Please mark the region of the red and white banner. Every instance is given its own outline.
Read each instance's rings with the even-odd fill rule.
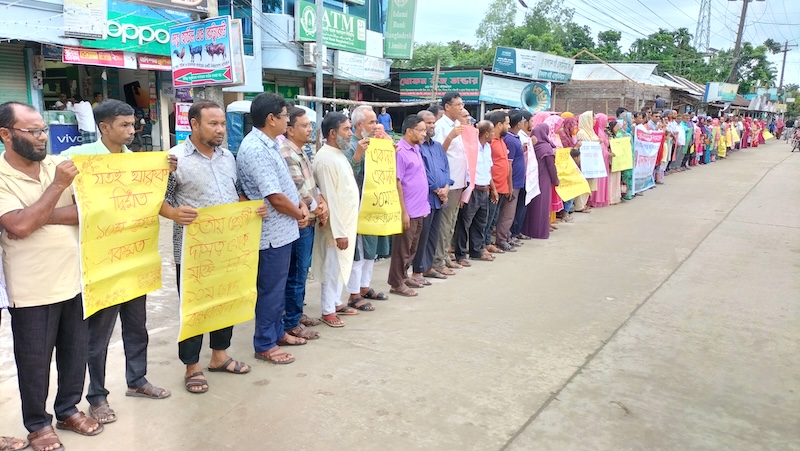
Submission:
[[[657,164],[658,153],[665,136],[663,131],[656,131],[652,132],[635,129],[635,135],[634,148],[636,159],[635,157],[633,172],[633,192],[636,193],[646,190],[655,186],[654,171]]]

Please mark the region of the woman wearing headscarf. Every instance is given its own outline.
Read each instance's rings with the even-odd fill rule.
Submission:
[[[752,128],[752,119],[749,117],[745,117],[744,119],[742,135],[741,136],[741,148],[746,148],[750,147],[750,140]]]
[[[776,135],[775,133],[776,138],[781,139],[785,126],[785,122],[782,116],[777,119],[776,124]]]
[[[561,144],[563,148],[573,148],[576,142],[575,135],[577,132],[577,119],[573,117],[569,117],[564,119],[560,129],[558,130],[558,134]]]
[[[551,115],[543,121],[548,127],[549,132],[548,137],[556,149],[564,147],[557,132],[561,129],[564,119],[557,115]],[[558,229],[553,225],[556,221],[556,214],[565,208],[564,207],[562,200],[556,191],[555,184],[552,188],[551,201],[551,213],[550,220],[552,229]]]
[[[609,169],[609,142],[606,130],[608,123],[608,117],[602,113],[598,113],[595,117],[594,127],[593,131],[600,141],[605,168],[607,173]],[[590,205],[595,208],[608,206],[610,203],[610,193],[609,178],[608,175],[596,179],[596,188],[592,192],[589,202]]]
[[[550,212],[552,185],[559,185],[555,163],[555,148],[549,137],[549,127],[545,124],[539,124],[533,128],[532,134],[535,139],[534,153],[538,163],[538,175],[541,194],[537,196],[528,204],[526,216],[523,225],[523,233],[533,238],[542,239],[549,239],[550,229]]]
[[[631,161],[635,161],[635,151],[634,151],[632,134],[633,126],[633,117],[631,112],[625,112],[622,117],[624,125],[620,126],[616,133],[615,138],[628,138],[631,142]],[[625,186],[626,190],[622,197],[623,200],[630,200],[634,198],[633,189],[633,169],[622,170],[620,177],[621,185]]]
[[[758,135],[758,143],[761,144],[765,144],[765,139],[763,133],[767,128],[767,124],[765,120],[761,118],[760,123],[760,129]]]
[[[545,120],[553,114],[549,112],[538,112],[540,113],[536,113],[531,119],[530,122],[530,126],[531,130],[537,125],[544,123]]]
[[[599,138],[594,131],[594,125],[595,119],[592,111],[586,111],[579,116],[578,121],[578,131],[576,135],[576,142],[581,141],[599,141]],[[574,204],[574,211],[579,212],[588,212],[592,208],[589,201],[591,195],[585,194],[576,198]],[[597,190],[597,179],[587,179],[590,190],[594,192]]]

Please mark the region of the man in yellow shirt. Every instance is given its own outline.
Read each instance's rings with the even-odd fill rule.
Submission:
[[[3,249],[3,266],[9,296],[13,338],[24,424],[30,433],[28,438],[35,449],[58,449],[61,444],[52,426],[52,416],[45,410],[50,379],[50,365],[54,349],[57,350],[55,361],[58,372],[58,390],[54,405],[57,427],[86,435],[95,435],[103,431],[103,426],[77,409],[84,385],[87,358],[88,326],[83,317],[78,246],[78,216],[70,185],[78,172],[73,162],[46,154],[47,128],[41,115],[31,106],[14,102],[0,104],[0,138],[7,149],[0,157],[0,243]]]

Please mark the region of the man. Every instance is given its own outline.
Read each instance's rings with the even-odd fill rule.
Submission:
[[[52,426],[52,416],[45,410],[49,390],[51,361],[55,349],[58,391],[54,405],[57,427],[86,435],[96,435],[103,431],[103,426],[76,409],[83,391],[87,357],[88,329],[83,317],[79,256],[77,209],[73,199],[71,184],[78,171],[73,163],[62,158],[46,155],[47,128],[41,115],[31,106],[15,102],[0,104],[0,139],[6,148],[0,159],[0,243],[3,250],[3,268],[9,296],[13,339],[24,425],[30,433],[27,438],[36,449],[57,449],[62,446]]]
[[[327,219],[328,212],[326,203],[317,186],[309,158],[302,149],[312,141],[312,125],[309,117],[302,108],[292,107],[288,110],[289,118],[284,141],[281,146],[281,154],[286,163],[301,200],[309,210],[309,224],[299,229],[299,239],[293,243],[285,296],[285,312],[283,318],[283,328],[289,335],[309,340],[319,338],[319,333],[306,327],[320,324],[319,320],[313,320],[303,313],[308,272],[311,264],[316,222],[321,220],[322,226]]]
[[[622,124],[624,124],[624,119],[623,115],[628,111],[626,107],[620,107],[616,109],[615,113],[616,121]]]
[[[682,148],[682,157],[680,166],[683,171],[690,170],[689,163],[691,157],[694,140],[694,128],[689,119],[689,114],[682,114],[680,125],[683,130],[684,138],[684,144]]]
[[[446,154],[440,143],[433,140],[435,132],[435,116],[426,109],[417,114],[426,125],[426,136],[419,148],[425,167],[428,185],[428,202],[432,213],[424,218],[418,249],[414,258],[412,279],[419,281],[425,277],[441,279],[447,279],[447,275],[443,274],[432,267],[434,256],[438,242],[443,208],[448,200],[449,189],[453,182],[450,178],[450,171]]]
[[[285,308],[285,292],[292,252],[292,243],[299,238],[299,228],[305,227],[309,221],[309,212],[305,203],[301,201],[276,140],[286,132],[288,119],[287,104],[283,97],[274,93],[261,93],[252,101],[251,110],[253,129],[242,141],[237,157],[237,171],[242,190],[248,199],[255,200],[266,199],[268,212],[263,221],[260,243],[257,283],[257,296],[254,340],[255,358],[276,364],[289,364],[295,361],[294,356],[282,350],[279,345],[294,346],[306,344],[306,339],[295,337],[285,332],[282,321],[282,315]]]
[[[86,399],[90,404],[89,415],[102,424],[113,423],[117,418],[115,411],[108,405],[107,398],[109,391],[105,388],[106,362],[109,345],[118,315],[122,324],[122,338],[126,361],[126,380],[128,388],[125,396],[161,399],[169,397],[171,393],[165,389],[157,387],[147,381],[147,349],[149,337],[146,325],[146,294],[127,302],[102,309],[88,318],[89,340],[88,370],[90,381]],[[100,125],[101,139],[93,143],[70,148],[61,155],[95,155],[123,153],[129,153],[128,145],[132,143],[134,136],[134,125],[136,121],[133,108],[123,102],[112,99],[99,105],[94,111],[95,121]]]
[[[672,137],[670,148],[665,151],[669,153],[666,155],[667,161],[667,172],[670,173],[674,172],[674,164],[677,160],[679,151],[685,143],[685,134],[677,119],[679,113],[675,110],[669,110],[667,113],[667,129]]]
[[[97,141],[97,128],[93,112],[92,105],[87,101],[83,100],[78,96],[76,95],[72,102],[67,102],[66,110],[71,111],[75,114],[81,136],[81,140],[82,144],[89,144]]]
[[[381,113],[378,115],[377,120],[380,125],[382,125],[385,131],[389,131],[393,130],[392,122],[392,118],[387,112],[386,106],[381,108]]]
[[[437,122],[445,113],[444,109],[439,105],[437,104],[432,104],[428,107],[427,111],[428,111],[435,115]]]
[[[347,285],[349,296],[348,306],[344,306],[336,312],[342,315],[353,315],[358,314],[357,309],[367,304],[371,300],[386,300],[390,299],[382,292],[376,292],[371,286],[375,260],[381,255],[389,255],[389,237],[383,237],[364,235],[359,234],[356,238],[354,259]],[[350,162],[360,194],[363,190],[364,172],[364,160],[370,137],[387,137],[376,134],[376,130],[378,126],[376,116],[371,107],[362,105],[353,109],[350,116],[355,133],[350,138],[350,147],[345,150],[345,154]]]
[[[54,105],[54,109],[59,111],[64,110],[66,109],[68,101],[67,96],[64,92],[59,95],[59,100],[56,101]]]
[[[358,220],[360,196],[350,163],[344,153],[344,149],[349,149],[352,132],[350,122],[344,114],[332,111],[325,116],[321,125],[322,134],[326,140],[326,144],[318,151],[313,168],[314,174],[323,196],[330,201],[329,220],[317,224],[318,238],[314,244],[314,273],[320,277],[321,293],[322,321],[332,327],[343,327],[344,323],[336,313],[341,305],[341,294],[344,284],[349,278],[353,261]],[[369,311],[374,309],[370,303],[349,301],[351,307],[359,304],[361,310]]]
[[[509,129],[502,139],[508,150],[508,161],[510,165],[511,186],[510,195],[502,198],[497,222],[496,243],[501,250],[508,252],[514,252],[513,247],[521,246],[522,242],[513,237],[512,226],[516,215],[518,203],[524,203],[524,197],[522,202],[518,201],[520,191],[526,184],[526,166],[524,152],[519,134],[520,124],[525,119],[521,111],[515,110],[509,116]]]
[[[474,259],[485,261],[493,261],[494,259],[484,248],[485,232],[489,202],[498,202],[498,194],[492,177],[491,170],[493,163],[490,142],[494,136],[494,127],[492,122],[484,120],[478,123],[479,141],[479,149],[473,190],[467,203],[462,202],[457,224],[455,257],[458,263],[463,266],[469,266],[467,255]]]
[[[238,193],[236,160],[228,150],[221,147],[226,131],[225,113],[219,105],[207,100],[198,100],[191,105],[187,116],[191,129],[191,135],[181,144],[170,149],[170,154],[179,160],[177,170],[170,175],[167,188],[166,201],[162,206],[162,215],[173,219],[173,251],[177,277],[178,292],[180,296],[181,257],[183,244],[183,225],[188,225],[184,217],[198,217],[196,209],[233,203],[246,199]],[[179,357],[186,367],[184,378],[186,391],[197,394],[204,393],[210,388],[198,362],[203,343],[203,334],[180,341],[178,345]],[[250,371],[249,365],[229,357],[226,351],[230,346],[233,330],[231,326],[208,333],[212,355],[207,369],[212,372],[226,372],[234,374],[244,374]],[[266,216],[266,205],[256,212]]]
[[[455,275],[454,269],[462,269],[461,265],[449,258],[449,252],[453,239],[459,212],[460,199],[468,180],[468,165],[462,137],[464,126],[459,120],[464,110],[464,104],[459,93],[450,92],[443,95],[442,102],[444,109],[444,115],[436,121],[434,140],[441,144],[447,155],[450,172],[450,178],[453,182],[448,193],[448,199],[443,208],[440,231],[434,257],[433,268],[444,275]]]
[[[523,156],[522,160],[516,157],[512,168],[513,172],[514,184],[517,187],[520,180],[522,185],[516,197],[523,200],[517,202],[515,217],[511,229],[511,233],[516,241],[510,244],[522,245],[522,239],[531,239],[522,233],[522,226],[525,220],[527,209],[524,200],[527,194],[525,189],[526,177],[527,163],[529,156],[533,156],[533,144],[530,136],[532,132],[530,122],[532,114],[525,110],[517,110],[523,116],[516,128],[512,126],[510,132],[516,134],[520,141],[522,148]],[[517,171],[522,170],[522,176],[518,179]]]
[[[398,197],[402,213],[403,233],[393,236],[391,259],[388,277],[388,282],[391,288],[390,292],[406,297],[413,297],[418,295],[412,288],[422,288],[424,284],[408,278],[408,269],[417,251],[424,219],[431,211],[427,196],[428,192],[427,176],[419,147],[427,135],[427,127],[419,115],[410,115],[404,121],[402,127],[403,137],[397,145],[396,160],[396,170]]]
[[[93,95],[93,99],[92,108],[94,108],[98,105],[104,101],[104,96],[99,92],[94,92]]]
[[[491,172],[493,181],[499,195],[509,201],[513,184],[511,166],[509,159],[509,151],[503,138],[507,135],[510,125],[508,113],[500,110],[491,113],[488,117],[494,127],[493,137],[490,144],[492,163]],[[496,246],[491,244],[492,231],[498,223],[500,205],[499,201],[490,201],[488,205],[488,217],[484,234],[484,246],[489,253],[504,253],[507,249],[502,249],[500,239],[501,233],[505,233],[503,237],[503,243],[509,251],[516,252],[508,243],[510,231],[510,222],[504,225],[506,231],[497,230],[496,234],[498,238]]]
[[[660,95],[656,95],[655,100],[655,108],[659,110],[661,110],[665,108],[666,104],[666,100],[661,97]]]

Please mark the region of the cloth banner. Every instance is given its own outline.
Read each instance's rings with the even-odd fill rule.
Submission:
[[[582,174],[577,165],[570,155],[571,148],[561,148],[556,150],[555,164],[559,181],[559,185],[554,187],[561,200],[568,201],[574,199],[584,194],[589,194],[591,190],[587,181]]]
[[[733,143],[737,143],[741,141],[741,138],[736,127],[732,127],[731,129],[732,137],[732,141]]]
[[[477,129],[473,126],[464,126],[463,131],[461,136],[468,164],[469,174],[469,184],[462,193],[461,202],[468,203],[475,185],[478,155],[480,145],[479,140],[479,134]]]
[[[161,258],[158,251],[159,237],[159,213],[166,191],[169,169],[166,151],[97,155],[77,155],[70,157],[80,172],[74,180],[74,188],[79,215],[80,251],[84,315],[87,318],[102,309],[132,300],[162,287]]]
[[[539,183],[538,164],[538,160],[532,148],[527,155],[529,155],[526,166],[526,190],[525,205],[527,205],[537,196],[541,194]]]
[[[765,140],[768,140],[774,138],[774,135],[767,130],[763,130],[762,134]]]
[[[628,136],[623,138],[618,138],[610,140],[610,147],[615,156],[611,159],[611,172],[619,172],[633,168],[633,162],[632,141]]]
[[[181,272],[180,313],[181,321],[178,341],[221,329],[250,320],[254,317],[257,296],[256,287],[262,219],[256,212],[263,201],[257,200],[216,206],[198,209],[198,216],[191,225],[184,226],[181,259]]]
[[[364,182],[357,229],[359,234],[377,236],[388,236],[402,233],[402,213],[397,186],[396,163],[396,150],[392,140],[371,138],[364,159]]]
[[[654,174],[654,170],[657,163],[657,158],[661,144],[664,139],[664,132],[661,131],[649,133],[638,129],[635,132],[634,148],[636,152],[636,158],[633,169],[633,192],[636,193],[646,190],[655,186]]]
[[[599,141],[583,141],[580,148],[581,154],[581,172],[586,179],[592,179],[606,177],[608,174],[603,156],[601,144]]]

